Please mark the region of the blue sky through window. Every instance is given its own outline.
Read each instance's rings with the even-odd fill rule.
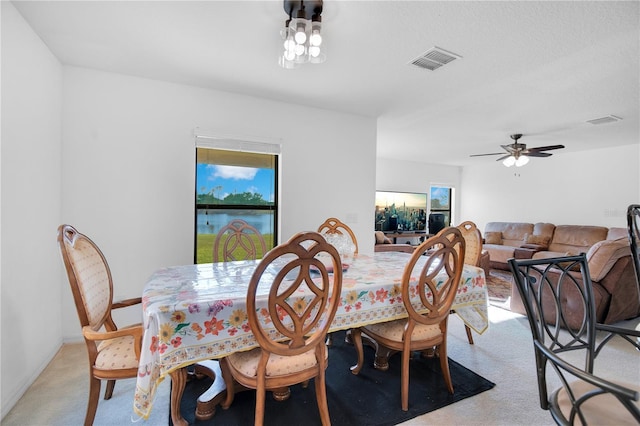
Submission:
[[[275,197],[273,184],[274,180],[274,169],[263,169],[257,168],[222,165],[203,164],[199,163],[196,170],[197,174],[196,184],[197,188],[197,194],[212,194],[215,198],[222,199],[230,194],[247,192],[261,194],[263,199],[267,201],[273,202]]]

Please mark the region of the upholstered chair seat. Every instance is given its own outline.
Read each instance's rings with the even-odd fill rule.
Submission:
[[[598,397],[588,399],[582,407],[581,410],[589,424],[598,425],[637,425],[638,423],[630,412],[621,408],[618,400],[615,395],[606,393]],[[573,405],[565,388],[560,388],[557,393],[557,405],[566,418],[569,418]],[[591,392],[597,392],[599,388],[589,383],[581,381],[577,381],[570,384],[571,389],[577,399]],[[640,393],[640,386],[635,384],[620,382],[615,383],[639,393]],[[640,410],[640,403],[636,400],[635,404]]]
[[[383,323],[374,324],[364,327],[365,334],[374,334],[381,337],[398,342],[403,342],[403,335],[407,322],[407,318]],[[411,340],[424,340],[434,338],[442,334],[439,324],[416,324],[416,325],[411,335]]]
[[[285,376],[290,374],[302,372],[306,370],[317,370],[317,363],[314,350],[312,349],[299,355],[284,356],[271,353],[266,365],[266,377],[281,376]],[[262,352],[259,347],[249,351],[235,353],[227,357],[228,362],[232,365],[236,372],[250,378],[254,378],[257,376],[258,366]],[[328,359],[328,351],[325,351],[325,360]]]
[[[95,363],[95,368],[102,370],[118,370],[131,368],[138,369],[138,360],[136,357],[135,345],[136,343],[134,338],[130,336],[121,337],[107,340],[100,342],[97,348],[98,352]]]

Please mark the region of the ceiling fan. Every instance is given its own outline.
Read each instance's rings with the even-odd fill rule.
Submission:
[[[503,155],[495,161],[503,160],[503,164],[508,167],[515,165],[518,167],[525,165],[529,161],[529,157],[548,157],[553,154],[543,151],[546,151],[565,148],[564,145],[555,145],[531,148],[527,148],[526,144],[520,143],[517,141],[524,135],[520,134],[513,134],[509,136],[514,140],[514,143],[500,146],[507,152],[480,154],[469,155],[473,157],[495,155]]]

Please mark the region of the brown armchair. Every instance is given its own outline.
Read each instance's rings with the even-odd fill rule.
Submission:
[[[142,303],[140,298],[134,298],[113,304],[113,286],[111,273],[106,258],[94,242],[69,225],[61,225],[58,229],[58,242],[74,299],[89,357],[90,383],[89,396],[84,426],[92,425],[98,407],[101,380],[107,380],[107,384],[104,399],[111,399],[116,379],[133,378],[137,377],[142,335],[142,328],[140,324],[119,329],[112,319],[112,310]]]

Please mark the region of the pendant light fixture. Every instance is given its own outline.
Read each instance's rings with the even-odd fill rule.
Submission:
[[[302,0],[295,1],[291,0],[284,0],[284,9],[287,14],[288,18],[285,22],[285,27],[281,31],[284,49],[279,58],[279,65],[284,68],[289,69],[295,68],[304,63],[321,63],[325,61],[326,57],[322,43],[322,21],[321,17],[323,6],[323,0],[304,1]]]

